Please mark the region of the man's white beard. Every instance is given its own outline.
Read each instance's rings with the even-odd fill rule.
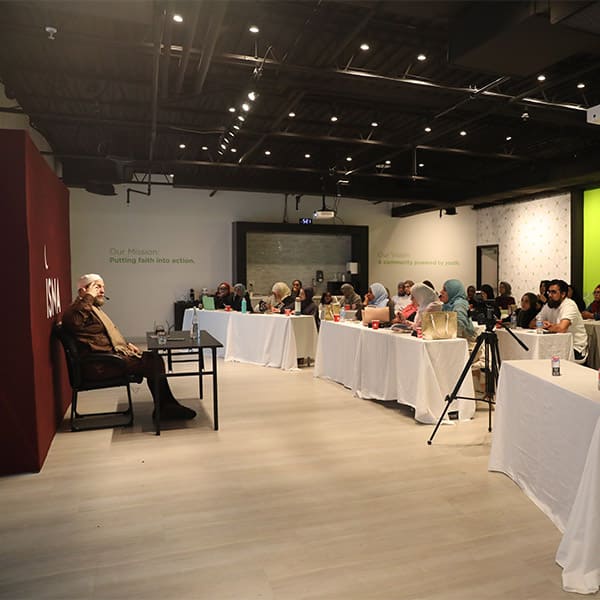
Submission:
[[[105,298],[100,296],[96,296],[94,299],[94,305],[98,307],[102,307],[103,306],[105,302]]]

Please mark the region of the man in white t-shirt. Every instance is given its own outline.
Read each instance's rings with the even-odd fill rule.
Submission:
[[[570,332],[573,337],[573,344],[575,360],[579,362],[584,360],[588,352],[588,339],[582,316],[575,302],[567,297],[568,289],[568,284],[562,280],[556,279],[551,281],[548,287],[548,301],[538,315],[542,319],[544,329],[554,333],[563,333]],[[535,327],[536,318],[531,321],[530,327]]]

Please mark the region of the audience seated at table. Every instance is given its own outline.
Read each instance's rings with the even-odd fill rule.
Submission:
[[[313,299],[314,295],[314,289],[310,287],[301,288],[298,296],[301,301],[301,314],[305,315],[314,316],[318,326],[319,319],[318,318],[318,308]]]
[[[291,295],[294,301],[299,294],[302,287],[302,282],[298,279],[296,279],[292,281],[291,290]]]
[[[593,295],[595,300],[588,306],[586,310],[582,312],[583,319],[589,319],[600,320],[600,283],[594,290]]]
[[[535,328],[537,319],[541,318],[544,329],[552,333],[564,333],[568,332],[572,333],[575,362],[584,363],[587,356],[588,346],[588,338],[582,316],[574,301],[568,298],[568,284],[563,280],[555,279],[549,282],[548,291],[548,300],[537,316],[530,323],[530,327]]]
[[[586,310],[585,303],[582,296],[572,284],[568,284],[568,290],[567,297],[573,300],[577,306],[581,313]]]
[[[399,281],[397,288],[397,294],[391,297],[391,299],[394,304],[394,312],[397,313],[399,312],[411,303],[410,293],[406,295],[405,286],[405,281]]]
[[[469,306],[463,282],[456,279],[451,279],[444,282],[440,298],[443,303],[443,311],[453,311],[457,313],[457,335],[470,341],[474,341],[475,337],[475,331],[473,323],[469,316]]]
[[[237,311],[241,311],[242,303],[242,299],[246,299],[246,308],[247,312],[252,313],[254,312],[251,302],[250,296],[243,284],[239,283],[233,286],[233,296],[231,306],[233,310]]]
[[[548,299],[548,288],[551,280],[541,280],[539,286],[539,292],[537,298],[537,305],[540,310],[547,303]]]
[[[426,313],[442,311],[442,303],[439,298],[437,293],[427,285],[423,283],[417,283],[412,286],[411,293],[412,301],[418,306],[417,311],[413,322],[409,322],[400,312],[394,321],[408,324],[414,329],[420,328],[423,317]]]
[[[476,292],[476,287],[473,285],[469,285],[466,289],[467,300],[471,309],[473,308],[474,301],[474,297]]]
[[[276,282],[272,288],[272,295],[270,303],[270,310],[273,312],[284,313],[286,309],[293,309],[295,299],[292,295],[290,289],[285,282]]]
[[[377,282],[370,285],[364,300],[364,306],[373,306],[379,308],[383,308],[388,307],[389,311],[389,321],[394,320],[394,312],[393,305],[390,301],[386,288],[380,283]]]
[[[231,306],[233,301],[233,295],[230,284],[226,282],[221,282],[218,287],[214,297],[215,301],[215,309],[223,309],[227,306]]]
[[[505,281],[501,281],[498,287],[499,295],[495,299],[495,304],[498,309],[503,310],[508,310],[509,307],[516,304],[515,298],[511,295],[512,293],[511,285]]]
[[[521,328],[528,328],[531,321],[536,316],[539,311],[537,307],[537,295],[531,291],[522,296],[520,303],[520,308],[516,309],[517,320],[516,325]],[[512,317],[508,316],[502,322],[509,323],[511,318]]]
[[[339,314],[339,305],[333,296],[330,291],[325,291],[321,296],[319,307],[319,312],[321,320],[333,320],[335,314]]]
[[[340,299],[340,303],[344,305],[344,307],[349,306],[351,310],[356,310],[356,319],[360,320],[362,317],[362,301],[360,297],[356,292],[353,286],[349,283],[344,283],[341,287],[342,296]]]

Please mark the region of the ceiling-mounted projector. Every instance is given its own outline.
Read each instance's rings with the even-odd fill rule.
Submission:
[[[314,212],[313,217],[316,219],[330,219],[335,218],[336,214],[334,210],[328,209],[319,209]]]
[[[322,207],[314,212],[313,215],[314,219],[330,219],[335,218],[336,214],[335,210],[326,207],[325,200],[325,196],[323,193],[322,200]]]

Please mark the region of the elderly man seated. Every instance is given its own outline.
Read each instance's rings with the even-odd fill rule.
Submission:
[[[133,344],[126,341],[116,326],[102,308],[106,300],[103,280],[99,274],[85,274],[78,279],[78,296],[66,310],[63,316],[63,326],[76,338],[81,354],[98,353],[118,353],[126,360],[127,372],[145,377],[152,396],[155,392],[155,378],[165,372],[163,360],[159,355],[151,352],[143,352]],[[179,404],[173,395],[165,378],[160,377],[158,389],[161,419],[190,419],[196,416],[195,411]],[[112,377],[112,373],[107,373],[102,365],[98,364],[94,372],[87,375],[99,381]]]
[[[570,332],[573,337],[573,344],[575,361],[579,363],[585,362],[588,350],[588,338],[581,314],[575,302],[567,297],[568,291],[568,284],[564,280],[554,279],[548,284],[548,300],[536,317],[530,323],[530,327],[535,328],[536,320],[541,317],[544,329],[553,333],[561,333]]]

